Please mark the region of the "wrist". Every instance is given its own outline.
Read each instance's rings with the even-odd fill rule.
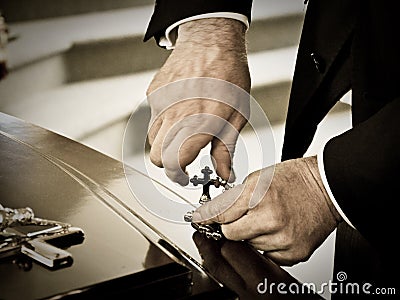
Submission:
[[[327,192],[323,183],[321,175],[319,171],[318,165],[318,161],[316,156],[313,156],[305,158],[305,161],[320,190],[327,205],[328,206],[331,213],[337,222],[338,223],[342,222],[343,220],[342,216],[340,214],[331,200]]]
[[[208,48],[207,50],[218,48],[223,49],[226,51],[232,50],[239,53],[246,53],[246,42],[245,38],[247,27],[241,22],[237,20],[225,18],[208,18],[206,19],[201,19],[184,23],[179,26],[177,39],[175,49],[191,47],[191,50]]]

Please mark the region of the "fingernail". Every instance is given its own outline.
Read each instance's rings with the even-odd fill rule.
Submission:
[[[236,177],[235,172],[233,168],[231,168],[230,173],[230,175],[228,181],[229,183],[233,183],[236,179]]]
[[[197,223],[202,221],[202,218],[200,213],[196,211],[194,212],[193,213],[192,218],[192,222]]]
[[[177,171],[173,170],[173,171],[166,169],[164,171],[168,178],[174,182],[182,186],[185,186],[189,184],[189,178],[184,172],[179,170]]]
[[[189,184],[189,177],[182,177],[177,181],[181,186],[185,186]]]

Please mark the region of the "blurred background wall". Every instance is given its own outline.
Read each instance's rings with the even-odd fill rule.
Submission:
[[[163,63],[170,52],[156,46],[154,40],[144,43],[143,36],[153,10],[153,0],[125,0],[109,1],[79,0],[0,0],[0,8],[9,28],[9,34],[12,40],[7,48],[9,75],[0,82],[0,110],[52,130],[93,147],[115,158],[121,158],[121,148],[123,132],[129,115],[144,100],[146,88],[155,72]],[[304,2],[288,0],[254,0],[253,21],[248,34],[249,60],[253,83],[252,94],[265,110],[272,124],[284,123],[295,57],[305,10]]]

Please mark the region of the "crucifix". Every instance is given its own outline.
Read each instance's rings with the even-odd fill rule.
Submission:
[[[63,249],[70,246],[82,243],[84,239],[84,232],[79,228],[73,227],[69,224],[35,217],[32,209],[28,207],[16,209],[3,207],[0,203],[0,260],[23,255],[51,269],[56,269],[72,265],[73,260],[71,254]]]
[[[220,188],[221,186],[225,190],[231,188],[227,181],[217,177],[215,179],[211,179],[211,174],[214,172],[206,165],[201,171],[203,178],[199,178],[196,174],[189,181],[195,186],[201,184],[203,187],[202,194],[200,197],[199,204],[203,205],[211,200],[210,191],[210,187],[213,186],[216,188]],[[208,238],[211,238],[215,240],[219,240],[223,238],[223,235],[219,224],[204,225],[195,223],[192,222],[192,217],[193,211],[188,211],[184,216],[184,220],[191,223],[192,227],[198,231],[203,234]]]

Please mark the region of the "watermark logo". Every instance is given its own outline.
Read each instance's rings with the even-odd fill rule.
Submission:
[[[291,283],[277,282],[269,282],[267,278],[266,278],[257,285],[257,292],[260,294],[290,294],[294,295],[309,294],[316,294],[323,295],[327,290],[330,294],[361,295],[381,295],[394,296],[397,292],[395,287],[374,287],[371,283],[367,282],[360,283],[356,282],[347,281],[348,277],[347,272],[341,271],[336,274],[337,283],[330,280],[319,285],[312,283],[304,282],[306,283],[299,283],[295,282]]]
[[[336,277],[339,282],[341,282],[347,280],[347,274],[343,271],[341,271],[337,273]]]

